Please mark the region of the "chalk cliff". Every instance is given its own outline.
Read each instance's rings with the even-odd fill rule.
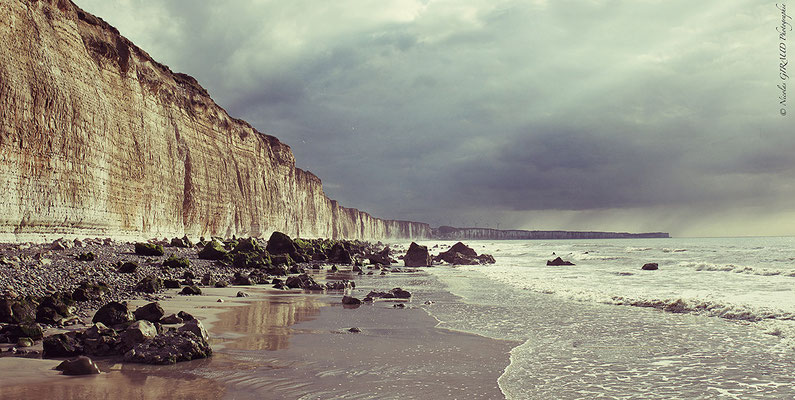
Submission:
[[[319,178],[296,167],[291,149],[274,137],[261,133],[245,122],[229,116],[190,75],[174,73],[118,33],[116,29],[67,0],[0,0],[0,186],[0,240],[46,239],[61,236],[170,237],[186,234],[196,236],[266,236],[276,229],[294,236],[363,239],[430,237],[431,230],[428,224],[378,219],[358,210],[342,207],[325,196]]]

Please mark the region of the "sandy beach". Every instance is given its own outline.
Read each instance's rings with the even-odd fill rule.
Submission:
[[[255,399],[400,398],[503,398],[496,381],[510,361],[508,351],[517,344],[436,328],[437,321],[423,309],[441,302],[455,301],[450,295],[433,284],[425,273],[361,276],[352,295],[362,297],[370,291],[400,286],[414,289],[411,301],[381,300],[354,308],[341,304],[342,293],[312,293],[299,290],[281,291],[259,286],[208,288],[202,296],[177,296],[175,289],[164,294],[173,298],[160,301],[167,313],[187,311],[202,321],[211,333],[214,354],[212,358],[162,366],[125,364],[99,359],[100,375],[84,377],[66,377],[51,369],[60,361],[13,358],[0,359],[0,370],[10,372],[0,385],[0,399],[46,398],[51,399],[115,398]],[[317,281],[353,278],[349,272],[331,273],[320,271],[313,274]],[[239,290],[247,292],[251,297],[235,298]],[[132,306],[144,305],[146,300],[134,300]],[[348,332],[351,327],[360,328],[360,333]],[[407,308],[394,308],[398,304],[405,304]]]

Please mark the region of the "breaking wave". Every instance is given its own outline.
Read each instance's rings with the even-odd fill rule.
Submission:
[[[680,266],[693,268],[697,271],[730,272],[734,273],[764,276],[778,276],[795,277],[795,270],[771,269],[729,264],[717,264],[695,263],[682,263]]]

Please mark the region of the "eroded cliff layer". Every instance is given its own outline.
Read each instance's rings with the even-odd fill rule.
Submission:
[[[669,238],[670,234],[663,232],[639,233],[613,232],[585,231],[542,231],[538,230],[534,231],[522,230],[501,230],[486,228],[457,228],[446,226],[433,229],[432,234],[434,238],[445,240],[470,240],[474,239],[491,240],[544,240],[567,239],[627,239],[650,238]]]
[[[319,178],[296,167],[291,149],[273,136],[262,134],[245,122],[230,117],[191,76],[173,72],[119,34],[118,30],[66,0],[0,0],[0,215],[0,240],[24,240],[68,235],[129,237],[266,235],[275,230],[305,237],[364,239],[430,237],[428,224],[378,219],[357,210],[342,207],[325,196]]]

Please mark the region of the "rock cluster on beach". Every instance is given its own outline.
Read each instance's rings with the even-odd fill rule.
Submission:
[[[379,243],[322,239],[295,239],[275,231],[267,241],[255,238],[201,239],[195,243],[187,237],[128,244],[120,244],[108,239],[58,240],[49,244],[0,245],[0,325],[0,343],[16,344],[10,351],[2,353],[34,357],[119,357],[129,362],[170,363],[206,357],[212,353],[206,330],[188,313],[167,315],[156,301],[168,288],[180,295],[201,295],[203,287],[245,286],[266,284],[278,289],[300,289],[312,291],[341,291],[344,305],[357,305],[377,299],[410,299],[411,293],[396,287],[388,292],[371,292],[361,300],[348,294],[356,285],[352,279],[335,279],[319,283],[306,271],[326,268],[330,274],[338,271],[337,265],[350,265],[350,273],[364,275],[415,272],[415,269],[390,267],[395,261],[393,257],[402,258],[407,266],[424,267],[440,263],[457,264],[494,263],[492,256],[481,255],[460,242],[434,257],[425,246],[412,243],[404,255],[397,256],[395,249]],[[134,297],[154,300],[134,310],[123,301]],[[51,327],[82,326],[86,327],[48,336],[45,331]],[[42,352],[24,350],[36,343],[42,343]],[[92,253],[91,259],[82,260],[74,255]],[[248,295],[241,291],[238,298]]]

